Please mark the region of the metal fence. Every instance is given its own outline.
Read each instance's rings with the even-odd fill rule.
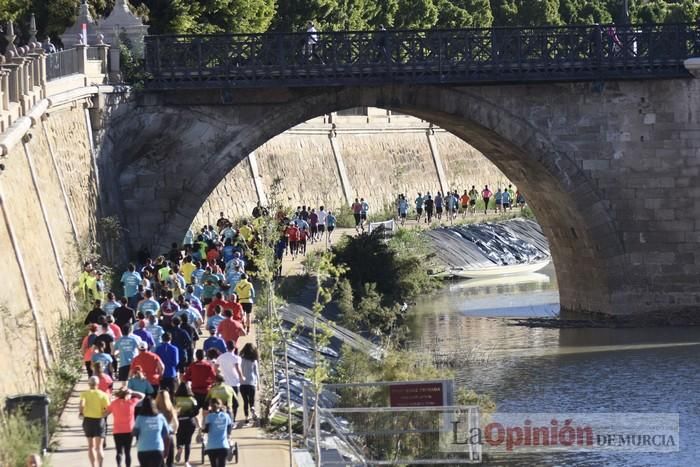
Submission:
[[[77,54],[74,48],[46,55],[46,69],[47,79],[49,81],[74,74],[78,73],[79,71]]]
[[[481,439],[479,434],[480,424],[480,414],[477,406],[444,406],[440,407],[419,407],[327,408],[319,408],[319,418],[315,424],[313,445],[321,466],[346,465],[453,465],[477,463],[482,459]]]
[[[177,88],[282,86],[357,85],[396,83],[413,84],[523,82],[690,77],[682,62],[687,58],[700,53],[700,32],[696,24],[648,24],[635,26],[602,25],[526,28],[503,28],[444,30],[365,31],[320,32],[313,35],[299,33],[232,34],[148,36],[145,41],[146,71],[150,75],[146,86],[163,89]]]

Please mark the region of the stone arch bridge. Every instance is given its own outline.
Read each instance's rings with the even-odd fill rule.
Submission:
[[[583,60],[590,70],[575,82],[572,74],[581,55],[563,61],[553,52],[538,66],[521,58],[504,65],[501,47],[477,65],[451,58],[450,67],[434,70],[436,52],[424,61],[420,79],[396,78],[396,68],[407,64],[416,69],[416,60],[397,59],[393,51],[379,57],[375,63],[343,62],[343,79],[338,79],[339,59],[289,62],[288,68],[309,78],[305,86],[297,80],[275,84],[256,77],[271,76],[272,65],[229,59],[201,61],[202,42],[183,39],[167,48],[165,38],[151,38],[146,50],[151,80],[130,102],[106,108],[100,138],[100,167],[104,209],[121,215],[133,250],[143,246],[158,250],[181,238],[207,196],[233,167],[263,143],[291,127],[316,116],[351,107],[366,106],[386,108],[427,120],[462,138],[486,156],[525,193],[550,242],[559,282],[562,309],[617,315],[695,313],[700,307],[700,85],[682,64],[689,52],[685,35],[660,62],[653,55],[650,36],[622,36],[623,53],[614,52],[599,41]],[[531,80],[523,78],[526,65],[536,71],[540,65],[554,71]],[[491,70],[475,77],[461,65]],[[193,47],[200,51],[198,63],[192,62]],[[531,43],[521,36],[518,50]],[[436,41],[439,51],[446,50],[445,41]],[[501,79],[506,68],[511,71],[511,79]]]

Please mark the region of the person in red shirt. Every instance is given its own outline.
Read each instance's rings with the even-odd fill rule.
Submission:
[[[226,306],[222,309],[227,310],[231,310],[233,319],[242,323],[243,321],[243,309],[242,305],[238,301],[238,297],[236,293],[232,293],[229,298],[230,298]]]
[[[302,255],[306,255],[307,242],[310,236],[310,234],[306,226],[302,228],[304,229],[300,231],[299,238],[299,245],[298,245]]]
[[[195,357],[196,361],[188,367],[184,375],[184,380],[191,383],[192,391],[198,404],[199,409],[205,407],[205,401],[208,393],[216,379],[216,369],[209,361],[205,360],[204,350],[198,348],[195,353]]]
[[[130,467],[131,463],[132,432],[135,421],[135,408],[138,403],[146,395],[124,388],[122,388],[115,392],[116,399],[111,402],[107,409],[107,413],[112,414],[113,418],[113,427],[112,431],[114,439],[116,451],[116,459],[118,467],[122,465],[121,461],[123,456],[126,465]]]
[[[220,305],[223,310],[230,308],[229,302],[224,299],[222,292],[217,292],[214,298],[207,306],[206,317],[208,318],[214,315],[215,313],[214,311],[217,305]]]
[[[239,337],[246,335],[246,332],[241,322],[233,319],[232,310],[228,309],[223,312],[225,319],[218,324],[217,332],[225,342],[232,341],[236,343]]]
[[[159,356],[152,352],[148,351],[148,344],[142,341],[139,345],[139,353],[132,361],[131,366],[130,377],[135,373],[135,368],[140,367],[149,383],[154,387],[154,392],[157,393],[159,389],[160,378],[164,371],[164,365]]]
[[[298,254],[299,248],[300,235],[300,231],[296,224],[292,223],[287,227],[285,234],[288,238],[290,252],[294,260]]]

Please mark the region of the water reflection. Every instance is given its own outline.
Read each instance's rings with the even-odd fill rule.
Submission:
[[[555,278],[551,269],[541,277],[519,278],[499,278],[490,282],[453,284],[438,295],[416,305],[413,344],[416,348],[432,353],[437,361],[452,368],[457,384],[491,394],[502,412],[679,412],[681,419],[681,452],[672,454],[621,453],[520,455],[490,459],[493,465],[697,465],[693,455],[700,447],[700,397],[696,394],[700,372],[700,328],[604,329],[549,329],[514,326],[504,317],[548,316],[558,312],[558,296]]]

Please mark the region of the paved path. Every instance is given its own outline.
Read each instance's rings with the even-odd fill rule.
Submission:
[[[51,454],[50,461],[53,467],[76,467],[89,466],[85,439],[81,428],[82,422],[78,416],[78,412],[80,392],[87,389],[87,379],[85,375],[74,389],[60,420],[61,427],[53,438],[53,442],[58,445],[57,451]],[[259,427],[247,427],[234,430],[233,437],[239,444],[240,459],[237,466],[244,467],[282,467],[289,466],[289,456],[288,441],[271,439]],[[114,444],[111,435],[107,438],[107,449],[105,453],[104,467],[116,466]],[[201,464],[201,448],[193,441],[193,448],[190,461],[193,466],[202,465],[209,465],[208,460],[205,464]],[[255,326],[253,332],[249,335],[242,338],[243,343],[251,342],[254,338]],[[133,466],[139,465],[136,459],[136,447],[132,448]],[[242,418],[242,401],[238,398],[241,405],[238,416]]]

